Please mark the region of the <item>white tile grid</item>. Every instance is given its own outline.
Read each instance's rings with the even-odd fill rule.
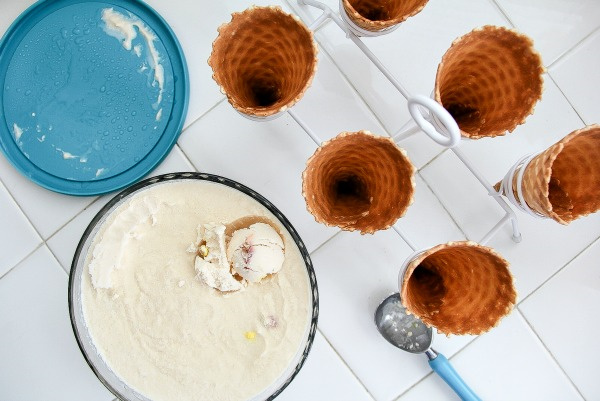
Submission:
[[[372,239],[376,237],[360,237],[352,236],[348,237],[348,233],[341,233],[337,235],[332,239],[320,248],[315,254],[315,259],[320,258],[325,258],[332,257],[327,255],[328,249],[337,249],[333,252],[340,250],[345,250],[345,247],[334,247],[333,245],[338,241],[348,241],[351,243],[355,242],[359,245],[351,248],[351,252],[356,252],[362,249],[380,249],[384,256],[386,260],[391,256],[386,254],[390,252],[396,255],[388,264],[393,263],[398,264],[398,262],[402,260],[402,256],[404,256],[407,254],[408,250],[402,242],[396,243],[399,238],[393,231],[389,230],[384,233],[379,233],[375,236],[384,236],[388,239],[385,241],[391,241],[391,245],[378,248],[381,242]],[[321,321],[321,329],[325,334],[334,333],[339,329],[338,327],[340,322],[336,322],[335,319],[327,319],[324,317],[332,312],[326,312],[326,310],[333,311],[331,310],[335,310],[331,307],[336,305],[336,302],[340,303],[344,300],[343,298],[339,301],[332,300],[336,294],[335,290],[335,286],[337,282],[333,280],[337,274],[332,274],[334,277],[330,277],[320,278],[325,274],[322,272],[318,272],[319,276],[319,282],[322,289],[322,295],[326,294],[326,298],[331,299],[328,302],[323,301],[323,309]],[[377,99],[373,100],[369,98],[369,94],[378,93],[385,94],[385,90],[383,91],[373,90],[370,88],[378,88],[377,84],[364,79],[364,77],[357,75],[352,75],[345,71],[343,67],[350,68],[350,67],[355,68],[362,75],[360,65],[353,64],[351,63],[347,63],[347,67],[345,63],[341,68],[344,76],[357,88],[362,95],[358,95],[363,97],[372,108],[372,104],[377,104],[377,100],[382,101],[387,104],[387,102],[390,97],[381,94],[381,99]],[[461,364],[461,360],[468,360],[469,356],[460,357],[464,353],[466,356],[471,349],[477,349],[476,347],[479,342],[484,342],[484,338],[481,339],[481,341],[476,341],[470,346],[465,347],[465,345],[469,343],[472,339],[458,338],[454,338],[449,341],[443,338],[436,340],[436,346],[442,350],[448,356],[454,355],[464,347],[464,351],[457,355],[457,364]],[[383,119],[382,116],[386,113],[380,113],[377,118],[372,121],[375,121],[373,130],[378,128],[378,121],[382,121],[387,128],[388,133],[393,133],[401,124],[407,120],[407,114],[402,115],[402,111],[398,112],[397,108],[392,110],[389,110],[389,114],[393,116],[390,118],[386,114]],[[394,290],[393,286],[394,280],[391,276],[389,271],[387,274],[389,276],[387,280],[383,280],[382,277],[374,278],[377,282],[376,286],[380,286],[378,292],[367,291],[370,305],[369,304],[369,309],[374,309],[378,300],[384,298],[384,292],[390,292]],[[347,350],[347,347],[353,344],[348,344],[344,343],[336,345],[336,342],[340,341],[341,336],[335,335],[337,336],[331,336],[330,342],[345,360],[345,361],[355,374],[357,374],[361,381],[361,382],[366,383],[367,380],[364,377],[366,377],[370,380],[370,375],[371,374],[367,373],[363,376],[353,365],[349,359],[346,355],[352,355],[357,350]],[[473,232],[478,233],[476,232],[481,231],[479,223],[474,225],[475,229],[471,229],[471,225],[469,223],[473,222],[456,213],[456,208],[452,207],[455,205],[450,205],[446,202],[442,202],[445,208],[446,206],[461,227],[466,230],[467,234],[473,235]],[[380,355],[386,359],[390,365],[397,363],[399,359],[399,355],[395,354],[390,353],[387,343],[382,343],[385,345],[380,351],[372,355]],[[560,67],[564,64],[566,66],[571,58],[575,59],[577,56],[581,56],[577,49],[574,51],[568,52],[559,62],[552,66],[550,73],[554,75],[553,67],[558,71],[560,71]],[[409,374],[414,374],[414,371],[417,371],[417,376],[423,377],[428,371],[428,368],[424,368],[420,365],[424,365],[424,360],[419,360],[415,359],[410,362],[414,362],[415,366],[409,366]],[[568,91],[562,87],[559,89],[568,96],[570,101],[574,105],[578,112],[580,107],[586,107],[585,97],[577,98],[578,93],[575,93],[573,97],[575,100],[570,97]],[[424,73],[420,74],[427,79],[420,79],[421,85],[419,88],[427,87],[422,82],[428,82],[429,88],[433,85],[431,81],[431,71],[427,72],[427,68],[423,68],[420,62],[417,72],[423,69]],[[204,118],[208,118],[213,114],[217,113],[216,111],[212,110],[210,104],[205,105],[197,106],[195,115],[202,116],[208,109],[209,111]],[[432,162],[430,166],[426,167],[421,173],[427,173],[427,171],[434,171],[437,162],[441,161],[442,167],[446,167],[446,162],[445,162],[447,154],[443,154],[442,156]],[[553,278],[564,272],[568,272],[568,270],[559,268],[559,269],[551,272],[545,276],[545,280],[548,280],[548,277],[553,277],[538,291],[540,291],[543,289],[553,281]],[[57,249],[62,249],[58,238],[61,230],[50,238],[48,240],[48,246],[52,248],[53,247]],[[593,228],[594,224],[582,224],[583,228],[578,227],[570,232],[570,234],[578,234],[579,231],[584,230],[590,230],[594,232]],[[364,322],[364,326],[356,327],[357,332],[365,336],[372,336],[372,333],[366,334],[367,329],[369,329],[369,325]],[[560,391],[567,391],[565,392],[559,392],[556,394],[573,395],[570,393],[563,387],[560,386],[564,384],[564,380],[556,380],[556,387],[558,387]],[[194,161],[193,151],[194,147],[190,146],[191,150],[186,150],[191,161],[197,163],[197,165],[202,166],[204,161],[201,159]],[[461,13],[467,5],[467,3],[469,8],[471,6],[471,2],[462,2],[453,9],[458,10],[453,15]],[[75,225],[79,224],[79,227],[85,220],[85,216],[80,219],[80,221],[75,222],[79,216],[76,213],[75,216],[71,216],[71,222],[66,225],[69,226],[71,224]],[[407,399],[409,399],[416,389],[422,385],[420,384],[431,381],[433,376],[431,376],[414,388],[408,393],[406,393]],[[396,388],[388,389],[390,388],[381,390],[381,393],[392,395],[398,395],[399,393]],[[431,160],[438,152],[433,153],[435,154],[423,158],[422,164],[417,163],[418,166],[421,167]],[[22,183],[17,184],[13,184],[13,179],[9,177],[6,181],[7,181],[10,189],[14,189],[16,187],[20,187]],[[364,306],[358,301],[365,301],[361,297],[357,296],[352,297],[357,299],[354,300],[356,307],[360,307]],[[585,45],[591,43],[594,38],[593,35],[589,35],[587,39],[582,43],[582,49]],[[536,285],[532,285],[530,289],[526,290],[525,293],[537,289],[540,285],[546,281],[542,280]],[[67,259],[65,255],[58,253],[57,252],[57,256],[65,268],[64,263]],[[533,231],[535,231],[533,227],[541,223],[536,221],[526,227],[530,230],[529,235]],[[159,4],[156,4],[155,7],[163,14],[167,15],[166,6],[161,8]],[[553,130],[553,135],[560,137],[564,136],[569,131],[561,133],[557,130]],[[447,398],[449,393],[442,385],[443,392],[442,392],[437,395]],[[431,184],[432,188],[437,192],[437,182],[430,182],[426,183],[424,182],[420,185],[427,184]],[[539,353],[541,347],[535,348],[538,352],[538,358],[542,359],[548,355],[543,353]],[[319,35],[323,36],[320,33],[317,37],[319,38],[322,45],[326,48],[331,45],[326,41],[322,41]],[[556,368],[552,361],[548,364],[542,366],[544,366],[552,371],[552,370]],[[453,223],[450,223],[451,230],[458,230],[454,233],[450,233],[449,236],[454,236],[459,229],[455,227]],[[505,320],[505,322],[514,322],[515,320],[519,320],[516,316],[512,316]],[[500,337],[500,342],[502,339],[502,335],[500,334],[500,327],[496,330],[491,332],[489,336],[497,332],[499,333],[496,337]],[[480,2],[475,5],[475,9],[476,7],[483,8],[487,7],[484,2]],[[299,115],[302,110],[304,106],[310,110],[310,107],[305,106],[302,103],[298,105],[298,109]],[[435,33],[448,38],[454,37],[445,32],[443,33],[437,32]],[[492,350],[497,343],[497,341],[490,340],[490,344],[489,348]],[[17,200],[21,206],[23,206],[21,200],[25,198],[25,195],[18,199],[17,195],[13,195]],[[367,370],[372,366],[363,366],[368,364],[364,364],[365,359],[363,359],[361,365],[362,365],[362,369]],[[173,21],[182,16],[180,15],[174,15],[167,19]],[[502,16],[500,17],[496,16],[491,19],[497,18],[500,21],[499,24],[507,24],[503,20]],[[434,393],[426,392],[421,394],[428,399]],[[377,45],[370,40],[369,44],[376,52]],[[51,235],[53,226],[54,225],[50,224],[50,228],[46,228],[45,231]],[[443,199],[445,199],[447,194],[442,192],[436,193]],[[368,263],[364,263],[362,266],[358,266],[358,268],[363,268],[368,267],[369,263],[369,259],[366,259]],[[330,264],[340,264],[339,258],[335,258]],[[323,235],[322,238],[328,239],[334,231]],[[577,247],[574,245],[572,251],[569,251],[569,254],[576,254]],[[180,39],[187,35],[182,30],[181,33],[178,32]],[[39,224],[38,220],[38,216],[36,216],[32,219],[32,217],[28,215],[29,218]],[[538,292],[534,292],[527,300],[533,300],[537,293]],[[566,80],[571,76],[568,71],[563,74]],[[215,102],[216,104],[222,96],[216,95],[218,96],[214,96]],[[525,327],[523,330],[528,334],[531,334],[531,330]],[[432,42],[436,42],[435,45],[442,49],[446,48],[435,41]],[[388,43],[387,45],[381,45],[384,51],[386,46],[389,48],[393,46]],[[375,110],[387,110],[387,107],[380,107],[382,108],[375,107]],[[334,289],[327,292],[323,291],[324,286],[325,287]],[[476,13],[469,13],[466,19],[473,17]],[[368,247],[365,247],[364,243],[369,243],[373,242],[372,246]],[[194,143],[194,145],[202,145],[202,142],[195,142],[191,141],[190,143]],[[497,389],[496,394],[502,394],[503,389]],[[235,9],[240,10],[244,8],[236,7],[237,4],[231,7]],[[319,231],[319,229],[313,227],[308,231]],[[504,233],[499,233],[498,238],[504,238]],[[366,341],[364,345],[371,346],[376,346]],[[100,206],[100,200],[97,202],[91,206]],[[355,56],[353,55],[347,56],[347,60],[350,60]],[[482,378],[477,375],[477,379],[471,380],[476,382]],[[387,290],[383,291],[381,286],[387,286],[388,286]],[[479,355],[479,352],[472,351],[470,354]],[[217,22],[223,20],[223,18],[219,19],[213,19],[213,21]],[[402,33],[408,37],[412,37],[410,33]],[[561,80],[560,78],[555,78],[560,86]],[[476,151],[474,151],[468,155],[472,156],[476,155]],[[485,212],[480,215],[489,216],[488,211]],[[538,228],[537,231],[542,233],[547,230],[542,230]],[[72,234],[78,231],[74,228],[72,233],[70,235],[75,235],[77,234]],[[363,314],[363,317],[371,313],[372,315],[372,311],[368,311],[369,313]],[[332,55],[333,59],[337,60],[337,55]],[[553,127],[556,125],[552,123],[548,123],[548,125]],[[3,168],[0,168],[0,172],[3,172],[7,169]],[[428,181],[428,177],[426,174],[422,176]],[[422,238],[426,238],[423,233],[416,236],[422,236]],[[500,245],[504,244],[503,240],[499,239]],[[415,26],[419,24],[412,24],[413,29],[417,29]],[[333,54],[333,51],[327,51],[328,55]],[[202,76],[206,79],[206,74],[197,74]],[[76,205],[75,209],[81,208],[81,205]],[[363,283],[362,282],[355,284],[360,287]],[[517,364],[521,361],[516,358],[515,363]],[[509,16],[510,21],[515,21],[515,19]],[[316,249],[320,241],[315,244],[314,248]],[[337,62],[335,66],[339,67],[341,63]],[[186,126],[189,126],[191,121],[186,122]],[[526,220],[522,218],[522,215],[519,215],[521,221]],[[403,246],[404,251],[400,252],[397,248],[402,249]],[[400,103],[404,106],[399,109],[404,110],[405,108],[403,103]],[[597,218],[591,223],[596,223],[597,227]],[[207,82],[210,82],[209,87],[212,83],[212,80],[207,80]],[[573,87],[575,85],[572,80],[570,83]],[[562,268],[570,259],[561,265]],[[462,363],[466,366],[470,365],[466,362]],[[506,13],[507,7],[502,7]],[[491,384],[489,382],[485,382],[486,386]],[[170,10],[176,10],[181,8],[173,8]],[[65,209],[72,209],[72,207],[65,207]],[[296,3],[290,0],[293,6]],[[357,274],[355,278],[362,277]],[[546,139],[539,141],[541,144]],[[397,32],[401,32],[402,26]],[[190,54],[190,52],[186,50],[186,54]],[[276,131],[280,131],[279,127],[278,129],[273,129]],[[185,142],[181,145],[185,148]],[[505,169],[501,169],[502,175]],[[579,251],[582,249],[579,243]],[[351,265],[353,261],[351,261],[347,264]],[[323,266],[327,266],[327,264],[323,262]],[[441,345],[437,345],[439,341],[441,341]],[[573,126],[572,129],[577,128],[577,126]],[[410,216],[409,214],[406,218],[408,220]],[[439,12],[439,5],[436,12]],[[467,32],[464,29],[461,33]],[[431,62],[428,68],[431,69]],[[307,368],[304,369],[308,370],[308,366],[309,366],[307,362]],[[388,399],[386,396],[381,399]],[[390,85],[386,81],[384,84]],[[289,121],[284,125],[289,125]],[[327,126],[325,126],[323,130],[324,132]],[[517,131],[515,133],[511,135],[517,135]],[[511,157],[511,161],[508,161],[509,165],[512,161]],[[446,169],[441,169],[445,173]],[[474,191],[472,191],[464,191],[470,193]],[[424,202],[422,201],[418,204],[420,205]],[[517,254],[516,257],[523,256]],[[290,400],[294,397],[290,395]],[[431,5],[435,4],[432,0]],[[484,220],[488,221],[487,216]],[[595,384],[592,380],[591,385]],[[216,89],[216,87],[213,83],[213,87]],[[466,188],[472,190],[475,188]],[[355,294],[351,294],[354,295],[360,293],[360,291]],[[375,395],[372,389],[371,393]],[[414,51],[415,50],[407,49],[410,51]],[[218,105],[215,110],[219,109]],[[432,200],[428,201],[433,204]],[[366,387],[369,388],[368,382]],[[431,389],[429,390],[436,391],[435,389]],[[489,19],[489,15],[485,18]],[[406,26],[410,26],[407,22]],[[555,76],[559,76],[558,72]],[[548,85],[548,81],[546,81],[546,85]],[[429,176],[429,180],[433,177]],[[404,222],[402,220],[399,225]],[[66,226],[63,230],[67,230]],[[325,306],[329,304],[329,308]],[[381,346],[381,342],[377,345]],[[332,352],[330,348],[328,352]],[[469,372],[465,369],[465,373]],[[489,375],[492,377],[497,375]],[[376,389],[376,391],[380,391],[380,389]],[[364,88],[368,89],[365,92]],[[388,93],[390,88],[387,88]],[[222,104],[227,105],[227,102]],[[268,185],[268,182],[263,185]],[[341,256],[344,256],[343,251]],[[485,368],[480,370],[485,371]],[[536,396],[536,393],[531,394]],[[203,38],[205,36],[199,35]],[[517,396],[521,394],[521,393],[515,395]],[[415,82],[420,80],[416,79]],[[200,121],[204,120],[203,117]],[[358,127],[364,128],[359,125]],[[533,244],[536,245],[542,245],[540,244]],[[312,358],[316,357],[311,355]],[[185,9],[183,6],[181,9]],[[227,10],[228,13],[231,10]],[[211,19],[205,19],[210,21]],[[202,25],[201,23],[196,25]],[[199,36],[197,36],[193,39],[195,39]],[[360,86],[362,82],[363,86]],[[403,100],[400,98],[400,102]],[[305,154],[301,155],[305,157]],[[445,176],[442,173],[441,176]],[[32,198],[36,198],[33,195]],[[563,240],[563,237],[559,238]],[[312,353],[316,355],[316,352]],[[322,355],[320,352],[318,355]],[[387,357],[391,354],[391,357]],[[324,373],[327,370],[323,370]],[[414,393],[418,395],[420,393]],[[379,399],[381,398],[377,397],[375,398]],[[205,44],[202,46],[206,47]],[[395,56],[389,56],[392,57],[397,57]],[[330,365],[335,366],[336,364]],[[478,20],[479,24],[481,22]],[[459,28],[454,28],[457,30]],[[188,38],[192,36],[191,34]],[[182,44],[184,41],[182,39]],[[309,94],[307,94],[308,99]],[[336,127],[335,129],[340,129]],[[492,176],[490,174],[490,179]],[[359,259],[361,257],[356,257]],[[522,290],[519,291],[522,293]],[[404,370],[401,372],[404,373]],[[407,30],[410,28],[406,28]],[[581,63],[577,63],[578,65]],[[421,92],[426,93],[422,91],[422,89]],[[510,136],[511,138],[514,136]],[[481,200],[481,196],[479,199]],[[365,260],[363,256],[363,260]],[[377,297],[374,295],[378,295]],[[436,61],[437,64],[437,58]],[[415,85],[416,88],[416,82]],[[543,339],[543,333],[542,336]]]

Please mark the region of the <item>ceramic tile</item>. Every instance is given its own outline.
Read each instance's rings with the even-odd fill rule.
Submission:
[[[32,251],[41,243],[41,239],[25,216],[14,201],[2,183],[0,181],[0,223],[0,242],[1,246],[4,251],[0,252],[0,277],[2,276]]]
[[[181,150],[179,146],[175,146],[173,149],[161,164],[152,172],[148,176],[153,176],[170,173],[177,172],[184,172],[195,171],[195,169],[189,161]]]
[[[417,169],[421,169],[422,168],[437,156],[445,150],[445,148],[432,141],[428,136],[421,131],[420,131],[407,138],[396,143],[406,150],[410,159]],[[409,121],[412,127],[412,119]]]
[[[399,228],[408,239],[419,249],[421,249],[450,241],[464,240],[465,236],[451,219],[447,212],[444,210],[442,205],[423,179],[418,174],[416,177],[416,186],[414,198],[414,202],[409,208],[405,216],[399,219],[395,226]]]
[[[2,37],[6,31],[17,17],[27,8],[36,2],[33,0],[20,0],[18,1],[2,1],[2,13],[0,13],[0,37]]]
[[[531,0],[526,2],[515,0],[495,0],[519,30],[532,38],[546,65],[550,65],[559,57],[600,26],[600,2],[593,0],[550,1],[544,0]]]
[[[392,293],[398,291],[397,278],[401,264],[410,253],[410,249],[392,229],[362,236],[357,233],[341,232],[312,255],[320,290],[320,317],[319,324],[321,331],[376,400],[384,401],[391,400],[403,392],[429,372],[425,356],[409,354],[393,347],[380,336],[373,321],[375,311],[380,302]],[[448,338],[439,335],[435,341],[435,347],[442,352],[452,355],[471,340],[472,336],[456,336]]]
[[[388,35],[361,39],[410,93],[429,95],[433,90],[437,66],[443,55],[454,39],[470,31],[474,28],[486,24],[505,25],[509,23],[491,1],[485,0],[462,0],[452,2],[452,7],[448,7],[447,2],[429,2],[421,12],[402,23],[398,29]],[[330,23],[318,32],[317,39],[356,88],[390,133],[397,131],[409,118],[406,101],[400,94],[362,52],[347,38],[337,25]],[[306,16],[307,6],[296,6],[309,23],[315,18]],[[328,0],[324,2],[337,12],[339,3],[335,0]]]
[[[231,13],[245,10],[252,5],[280,5],[289,12],[290,10],[285,2],[280,0],[244,0],[212,1],[209,6],[204,2],[193,0],[178,0],[175,8],[171,2],[161,0],[148,0],[147,2],[161,14],[172,28],[180,42],[186,58],[190,77],[190,98],[187,118],[184,126],[187,127],[201,116],[224,97],[220,92],[218,87],[212,78],[212,71],[207,62],[212,50],[212,42],[217,38],[217,28],[222,24],[230,21]]]
[[[500,252],[511,264],[511,269],[515,277],[519,299],[523,299],[568,262],[600,235],[600,214],[595,214],[578,220],[565,227],[551,220],[540,220],[516,211],[523,239],[521,243],[514,243],[511,239],[510,224],[505,225],[501,231],[496,234],[488,244]],[[455,155],[448,151],[423,170],[421,174],[469,238],[478,241],[504,215],[503,211],[487,193]]]
[[[592,36],[587,39],[570,54],[566,56],[550,68],[551,75],[575,108],[586,124],[600,123],[600,112],[597,106],[600,102],[600,94],[595,90],[600,84],[600,76],[598,72],[600,68],[600,30],[598,30]],[[595,3],[596,5],[600,7],[600,3]]]
[[[568,379],[552,359],[538,339],[518,312],[514,310],[497,328],[479,337],[453,358],[451,362],[463,379],[482,400],[528,400],[561,401],[582,399]],[[399,401],[428,400],[460,400],[437,375],[431,375],[398,399]]]
[[[347,81],[343,77],[328,55],[321,50],[318,55],[318,69],[312,84],[303,97],[293,109],[298,115],[322,141],[333,138],[342,131],[351,131],[368,130],[379,135],[386,135],[385,129],[381,125],[370,110]]]
[[[101,197],[93,203],[87,207],[73,219],[47,240],[47,245],[53,253],[65,271],[70,272],[71,265],[75,251],[83,233],[93,218],[110,199],[109,194]]]
[[[100,210],[114,195],[106,195],[101,197],[86,208],[72,220],[51,237],[47,240],[47,244],[60,263],[63,268],[69,273],[71,264],[76,248],[83,233],[93,218]],[[151,174],[156,175],[173,172],[192,171],[194,170],[178,147],[175,147],[162,164]]]
[[[519,307],[544,343],[569,376],[585,398],[589,400],[600,399],[600,387],[597,380],[597,368],[595,363],[600,357],[600,348],[591,343],[589,338],[585,339],[579,337],[579,333],[588,335],[600,330],[600,316],[596,313],[589,313],[600,304],[600,274],[597,268],[600,257],[600,241],[598,241],[534,293]]]
[[[276,400],[287,401],[325,400],[332,401],[346,401],[350,400],[361,401],[369,401],[373,400],[362,385],[352,374],[321,334],[317,332],[310,354],[301,371],[291,384],[278,396]]]
[[[59,194],[40,187],[29,180],[12,166],[3,155],[0,155],[0,178],[22,209],[33,225],[44,239],[46,239],[93,201],[96,197],[77,197]]]
[[[67,300],[67,277],[46,247],[42,247],[30,256],[0,280],[0,320],[4,323],[0,333],[0,399],[7,400],[87,400],[110,401],[115,397],[105,389],[87,365],[77,346],[70,324]]]
[[[222,102],[217,108],[186,130],[180,140],[182,149],[199,171],[218,174],[235,180],[252,188],[267,198],[282,211],[298,231],[310,252],[330,237],[338,230],[316,223],[307,210],[301,192],[301,175],[306,163],[317,147],[305,132],[286,114],[276,120],[265,122],[255,122],[242,117],[226,102]]]

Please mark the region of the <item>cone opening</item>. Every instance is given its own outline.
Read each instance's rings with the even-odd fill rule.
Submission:
[[[456,40],[444,56],[438,68],[436,80],[436,100],[440,102],[456,120],[464,136],[475,138],[502,135],[524,122],[525,118],[531,113],[536,102],[541,98],[543,68],[541,60],[530,39],[506,28],[487,26],[475,30]]]
[[[363,178],[358,175],[352,173],[348,174],[347,173],[337,177],[333,177],[333,192],[329,195],[335,206],[357,208],[361,213],[369,209],[370,200],[369,189]]]
[[[565,143],[563,149],[556,157],[552,166],[552,173],[550,178],[548,198],[552,206],[552,211],[564,221],[569,222],[577,218],[600,210],[600,126],[578,133]]]
[[[219,35],[213,44],[213,49],[209,61],[214,73],[213,77],[223,90],[234,107],[243,113],[264,116],[275,114],[298,101],[310,83],[314,74],[316,62],[316,48],[310,31],[298,20],[276,7],[251,7],[243,12],[233,14],[232,21],[219,28]]]
[[[434,326],[441,332],[449,334],[479,334],[495,326],[503,316],[509,312],[516,300],[516,295],[512,283],[512,277],[508,270],[508,263],[489,249],[475,244],[462,242],[440,245],[427,252],[426,256],[410,265],[403,283],[402,294],[403,302],[409,311],[417,316],[427,324]]]
[[[275,77],[270,77],[266,79],[251,79],[247,80],[248,91],[250,94],[248,104],[252,107],[268,107],[273,105],[280,101],[282,97],[281,88]]]
[[[382,2],[379,0],[347,0],[350,6],[359,14],[364,18],[370,21],[382,21],[403,20],[415,14],[426,4],[428,0],[417,0],[405,1],[399,0]]]
[[[332,226],[337,226],[347,230],[359,230],[364,234],[387,228],[405,213],[412,200],[414,189],[413,174],[414,168],[401,149],[396,146],[390,138],[377,137],[369,133],[362,131],[354,133],[343,133],[320,147],[311,158],[303,175],[303,191],[309,211],[315,216],[316,220]]]
[[[424,314],[429,310],[438,310],[442,305],[442,301],[447,291],[445,286],[443,278],[439,273],[434,265],[428,267],[423,263],[415,269],[410,277],[408,285],[408,295],[414,302],[415,313]]]

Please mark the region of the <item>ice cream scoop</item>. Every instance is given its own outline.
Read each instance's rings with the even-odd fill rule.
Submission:
[[[412,353],[425,353],[428,358],[431,367],[457,394],[463,401],[482,401],[462,379],[452,366],[446,357],[432,349],[433,333],[431,327],[427,327],[424,323],[415,316],[407,312],[401,301],[399,293],[395,293],[386,298],[378,307],[375,314],[375,323],[382,336],[391,344],[405,351]]]
[[[239,229],[233,232],[227,248],[227,257],[231,263],[234,271],[246,280],[250,282],[258,282],[268,275],[276,273],[281,269],[284,261],[284,246],[282,238],[276,230],[268,224],[262,223],[255,223],[246,228]]]

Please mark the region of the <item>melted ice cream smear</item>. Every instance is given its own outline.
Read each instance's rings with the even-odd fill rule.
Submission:
[[[122,42],[123,47],[129,51],[133,51],[139,58],[142,50],[140,45],[133,46],[132,43],[139,33],[143,38],[149,53],[149,63],[154,72],[154,77],[153,86],[158,84],[159,90],[159,94],[155,106],[157,109],[162,100],[164,89],[164,68],[160,63],[161,58],[154,44],[157,39],[156,35],[138,18],[132,15],[127,16],[116,11],[112,8],[107,8],[102,10],[102,20],[105,24],[103,28],[108,35],[114,37]]]

